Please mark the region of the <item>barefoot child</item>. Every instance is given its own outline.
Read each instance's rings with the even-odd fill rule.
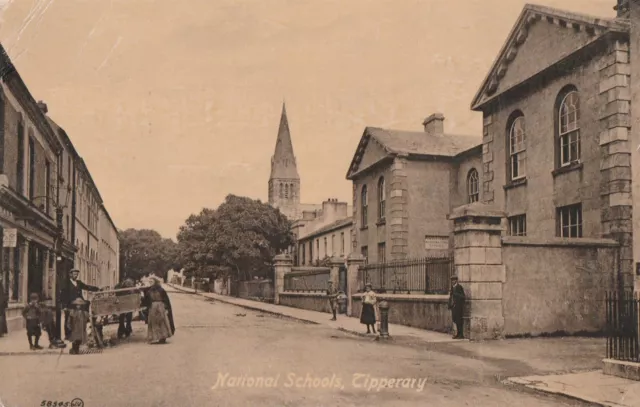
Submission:
[[[70,311],[71,333],[72,349],[68,352],[71,354],[79,354],[80,345],[87,342],[87,337],[86,326],[89,320],[89,314],[85,309],[85,301],[80,298],[78,298],[72,302],[74,309]]]
[[[39,295],[36,293],[30,293],[30,301],[23,310],[22,314],[26,321],[26,326],[30,349],[33,350],[44,349],[39,345],[39,341],[41,334],[40,322],[41,316],[41,309],[39,303]]]

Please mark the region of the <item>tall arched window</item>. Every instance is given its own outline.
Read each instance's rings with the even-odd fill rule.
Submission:
[[[579,94],[574,86],[568,86],[559,93],[558,98],[556,119],[557,133],[557,139],[558,163],[560,167],[564,167],[580,159],[581,152],[579,122],[580,111],[579,104]]]
[[[474,167],[468,172],[467,179],[467,188],[468,202],[470,203],[479,202],[479,176],[477,171]]]
[[[385,205],[386,197],[385,186],[385,182],[384,177],[380,177],[378,181],[378,187],[377,191],[378,195],[378,219],[381,221],[385,219]]]
[[[294,186],[293,184],[289,184],[290,190],[290,194],[291,198],[294,198],[295,197]]]
[[[289,184],[285,184],[285,193],[284,198],[287,199],[289,198]]]
[[[279,198],[283,198],[284,196],[284,185],[281,183],[279,183]]]
[[[523,178],[526,176],[526,143],[525,120],[521,112],[513,113],[509,129],[509,151],[510,155],[509,170],[511,180],[515,180]]]
[[[361,227],[366,227],[368,223],[368,200],[367,187],[365,184],[362,188],[361,193]]]

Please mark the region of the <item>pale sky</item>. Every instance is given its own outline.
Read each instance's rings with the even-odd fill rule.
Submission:
[[[344,177],[365,125],[421,131],[422,119],[434,112],[444,112],[446,132],[481,135],[481,116],[468,110],[470,103],[525,2],[515,0],[0,0],[4,7],[0,29],[0,38],[35,98],[47,102],[50,116],[65,128],[88,167],[118,228],[153,228],[167,237],[174,237],[186,218],[204,207],[217,207],[228,193],[266,200],[271,156],[274,150],[282,101],[286,99],[289,122],[301,180],[302,202],[316,204],[329,197],[352,202],[351,184]],[[539,4],[611,18],[616,0],[540,0]]]

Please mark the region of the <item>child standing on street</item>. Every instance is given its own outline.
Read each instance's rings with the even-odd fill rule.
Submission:
[[[39,345],[39,341],[41,334],[40,322],[41,316],[41,308],[39,304],[39,295],[33,292],[30,296],[30,301],[23,310],[22,314],[26,321],[27,334],[31,351],[32,350],[44,349]]]
[[[86,326],[89,320],[89,314],[85,309],[85,301],[80,298],[78,298],[71,303],[75,308],[70,311],[71,333],[72,349],[68,352],[71,354],[79,354],[80,345],[87,342],[87,337]]]
[[[53,309],[55,308],[46,303],[51,299],[46,299],[48,300],[40,302],[41,316],[40,322],[41,320],[42,329],[47,333],[49,341],[49,349],[58,348],[63,348],[67,346],[63,342],[56,338],[55,331],[55,319]]]

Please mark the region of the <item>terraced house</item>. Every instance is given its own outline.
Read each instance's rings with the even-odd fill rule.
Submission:
[[[108,217],[102,201],[84,162],[75,149],[67,133],[48,116],[48,106],[43,102],[36,102],[5,51],[0,44],[0,226],[3,238],[3,246],[0,252],[0,289],[4,289],[9,298],[8,327],[10,331],[23,328],[22,311],[30,293],[37,293],[55,303],[58,292],[58,283],[72,267],[81,268],[84,280],[93,284],[114,285],[118,275],[117,262],[119,247],[116,228],[110,220],[100,235],[99,228],[100,213]],[[101,242],[108,250],[102,250],[105,254],[105,266],[100,267]]]

